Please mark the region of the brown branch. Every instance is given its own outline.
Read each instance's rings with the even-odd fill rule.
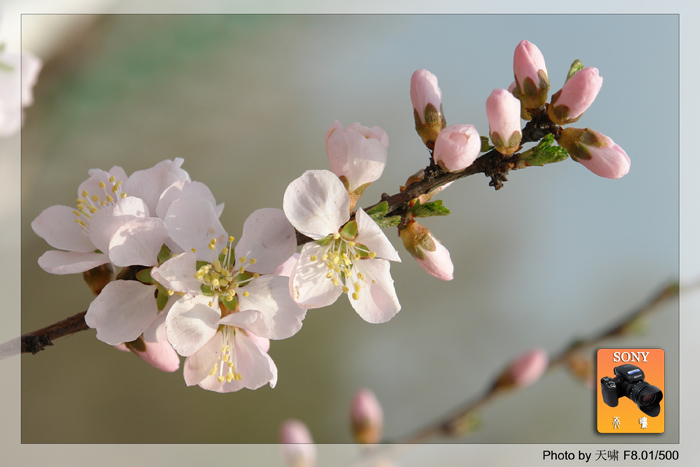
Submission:
[[[89,329],[84,318],[86,311],[84,311],[59,322],[33,332],[28,333],[21,336],[21,353],[29,352],[35,354],[42,350],[47,346],[53,345],[53,340],[76,332]]]

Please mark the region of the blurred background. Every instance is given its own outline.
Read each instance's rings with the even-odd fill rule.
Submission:
[[[332,307],[308,311],[302,330],[292,338],[272,343],[270,354],[279,368],[278,387],[223,395],[185,386],[181,372],[162,374],[137,358],[98,341],[92,329],[59,340],[44,353],[21,356],[21,442],[26,443],[275,443],[279,422],[291,417],[305,421],[318,443],[349,443],[348,406],[358,388],[372,388],[384,408],[386,439],[401,439],[483,392],[508,362],[527,350],[541,346],[553,356],[574,340],[605,330],[679,274],[678,18],[674,16],[296,16],[117,15],[81,17],[63,43],[35,42],[45,64],[22,134],[21,294],[23,334],[85,310],[93,297],[79,276],[52,276],[40,269],[35,261],[49,246],[30,229],[30,222],[50,204],[72,205],[88,169],[121,166],[130,173],[179,156],[193,179],[207,184],[225,207],[221,223],[235,236],[249,213],[261,207],[281,207],[285,186],[308,169],[327,169],[324,132],[336,120],[381,126],[389,135],[389,162],[382,178],[369,188],[358,206],[372,205],[383,192],[395,193],[407,177],[428,163],[428,153],[414,129],[408,82],[414,69],[427,68],[438,77],[448,124],[472,123],[483,136],[489,133],[483,104],[493,88],[506,88],[512,81],[512,51],[522,38],[537,44],[546,58],[553,93],[561,87],[573,59],[598,68],[605,81],[596,101],[576,125],[602,131],[625,149],[632,160],[631,172],[621,180],[600,179],[573,161],[512,172],[504,188],[496,193],[480,174],[460,181],[440,195],[453,215],[424,222],[451,252],[456,279],[444,283],[425,274],[404,250],[394,230],[385,231],[404,259],[391,269],[403,310],[382,326],[365,323],[343,298]],[[595,431],[594,391],[561,367],[528,389],[498,400],[480,412],[481,429],[458,443],[615,443],[640,441],[633,435],[601,436]],[[679,303],[673,302],[651,316],[642,334],[607,341],[603,347],[663,348],[666,356],[665,434],[643,438],[650,443],[678,443]],[[65,29],[66,16],[24,16],[22,26],[26,49],[44,31]],[[654,63],[641,72],[635,64]]]

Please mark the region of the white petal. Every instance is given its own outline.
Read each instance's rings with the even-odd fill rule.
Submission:
[[[109,256],[114,264],[121,267],[133,265],[154,266],[158,265],[157,257],[168,236],[167,230],[164,222],[158,218],[148,217],[150,218],[136,218],[121,225],[116,231],[109,244]]]
[[[394,282],[390,274],[390,264],[387,260],[375,259],[363,260],[354,263],[359,271],[363,273],[365,279],[361,284],[361,289],[359,293],[359,300],[350,299],[351,305],[364,320],[371,323],[382,323],[391,319],[401,309],[394,287]]]
[[[212,308],[208,305],[210,298],[203,295],[181,297],[171,308],[166,319],[166,328],[168,339],[178,353],[184,356],[192,355],[209,341],[216,333],[218,321],[221,317],[218,308],[218,303],[215,299]]]
[[[166,288],[174,291],[186,293],[201,293],[201,283],[195,278],[196,268],[196,257],[192,252],[186,252],[173,257],[158,267],[151,269],[151,276],[162,285]]]
[[[241,238],[235,248],[236,258],[245,257],[249,260],[254,257],[256,264],[246,267],[246,270],[263,274],[267,274],[272,272],[293,254],[297,246],[295,230],[285,216],[283,211],[279,209],[267,208],[254,211],[246,220],[244,224]]]
[[[354,191],[364,184],[373,182],[380,178],[386,165],[387,159],[387,149],[380,140],[366,137],[360,133],[346,130],[344,134],[347,142],[348,158],[346,170],[344,174],[347,178],[349,182],[349,191]]]
[[[87,234],[79,224],[75,222],[78,218],[74,213],[75,209],[71,208],[67,206],[55,205],[44,210],[31,224],[32,229],[50,245],[55,248],[69,251],[86,252],[94,251],[95,247]]]
[[[70,274],[83,272],[109,262],[108,256],[102,253],[86,252],[68,252],[51,250],[44,253],[38,260],[39,266],[47,272],[54,274]]]
[[[299,260],[295,266],[290,277],[290,292],[293,299],[296,303],[305,308],[318,308],[327,306],[335,302],[342,292],[342,287],[333,285],[332,281],[326,277],[328,270],[324,263],[318,261],[312,262],[310,258],[313,254],[320,258],[324,248],[315,243],[307,243],[301,251]]]
[[[155,212],[158,217],[164,218],[170,205],[177,199],[186,198],[201,198],[209,202],[216,207],[215,199],[209,188],[204,184],[199,182],[186,180],[178,180],[167,188],[160,197]]]
[[[188,357],[185,361],[183,368],[183,372],[187,387],[198,384],[208,377],[217,362],[221,352],[221,348],[223,344],[223,337],[221,332],[216,332],[214,336],[203,346],[195,353]]]
[[[319,239],[336,232],[349,218],[349,196],[345,188],[336,175],[329,171],[323,170],[308,170],[300,177],[290,183],[285,192],[283,203],[284,212],[291,223],[298,231],[314,239]]]
[[[206,200],[199,198],[186,198],[173,201],[164,219],[171,239],[186,251],[196,250],[196,256],[198,260],[212,262],[214,257],[213,253],[208,247],[212,238],[217,240],[217,252],[227,243],[228,236],[217,216],[213,206]]]
[[[180,168],[184,161],[181,157],[176,159],[163,161],[148,169],[134,172],[124,184],[124,191],[130,196],[135,196],[143,199],[151,212],[156,212],[156,207],[161,195],[170,185],[179,180],[190,180],[189,174],[184,170]]]
[[[299,306],[291,299],[289,292],[289,279],[282,276],[263,276],[253,280],[246,286],[240,289],[238,296],[241,312],[248,310],[254,310],[260,312],[258,319],[249,325],[245,326],[245,330],[249,330],[259,336],[274,339],[282,339],[290,337],[298,332],[307,311]],[[244,292],[248,292],[248,297],[244,296]]]
[[[111,191],[113,185],[109,178],[113,176],[115,177],[115,183],[119,181],[123,183],[128,179],[122,167],[114,166],[109,172],[99,169],[90,169],[88,172],[89,178],[80,184],[78,188],[78,198],[84,198],[83,193],[85,190],[88,194],[87,199],[95,195],[103,202],[108,194],[117,200],[117,195]],[[105,188],[100,187],[100,183],[104,183]]]
[[[355,241],[368,247],[372,251],[376,253],[378,257],[394,261],[400,262],[401,260],[398,253],[381,229],[371,217],[360,208],[356,214],[356,220],[358,227],[358,233]]]
[[[85,320],[89,327],[97,329],[97,338],[111,345],[133,341],[143,333],[154,321],[158,312],[154,294],[155,287],[146,285],[137,281],[123,280],[109,282],[102,291],[91,303],[85,316]]]
[[[291,274],[293,269],[297,262],[299,258],[299,253],[294,253],[282,264],[270,274],[281,276],[289,277]]]
[[[120,200],[115,204],[102,207],[93,214],[89,225],[91,242],[101,251],[106,253],[109,248],[109,242],[116,231],[121,225],[130,220],[137,218],[148,217],[149,213],[148,209],[141,199],[133,197],[127,197]]]

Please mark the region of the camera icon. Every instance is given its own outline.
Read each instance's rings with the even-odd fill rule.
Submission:
[[[626,396],[635,403],[642,412],[652,417],[658,416],[660,412],[660,402],[663,398],[662,391],[657,387],[652,385],[645,381],[644,372],[637,366],[630,364],[625,364],[614,368],[615,377],[613,378],[606,376],[601,379],[601,389],[604,402],[611,407],[616,407],[620,396]]]

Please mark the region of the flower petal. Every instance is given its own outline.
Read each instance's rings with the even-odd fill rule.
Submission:
[[[216,332],[214,336],[197,351],[186,359],[183,368],[183,372],[185,381],[188,386],[196,385],[203,381],[205,378],[209,377],[212,370],[217,363],[221,352],[221,348],[223,344],[223,337],[221,332]]]
[[[296,234],[294,229],[285,216],[283,211],[279,209],[266,208],[254,211],[245,221],[241,238],[235,248],[237,258],[244,257],[248,259],[254,258],[256,263],[246,267],[246,270],[263,274],[268,274],[272,272],[292,255],[297,248]]]
[[[198,260],[211,262],[214,255],[208,247],[211,239],[215,239],[219,245],[225,245],[229,236],[221,224],[211,203],[201,198],[186,198],[174,201],[168,210],[164,220],[171,238],[175,242],[186,251],[194,249]]]
[[[178,199],[187,198],[202,198],[209,202],[216,207],[216,201],[210,189],[204,184],[199,182],[183,179],[175,182],[164,191],[160,197],[155,212],[158,217],[164,218],[172,202]]]
[[[75,209],[66,206],[58,205],[54,205],[44,210],[31,224],[31,226],[35,233],[45,240],[48,244],[57,249],[80,252],[87,252],[94,251],[95,247],[89,237],[87,233],[76,221],[78,219],[74,213]]]
[[[96,211],[92,216],[89,227],[91,241],[100,251],[107,252],[109,248],[109,242],[116,231],[121,225],[130,220],[137,218],[149,217],[149,211],[142,199],[131,197],[127,197],[120,200],[115,204],[103,207]]]
[[[394,287],[394,282],[390,274],[390,265],[389,261],[378,259],[359,261],[357,267],[359,271],[363,273],[365,279],[362,285],[358,300],[350,299],[351,304],[358,314],[366,321],[372,323],[382,323],[391,319],[401,309]]]
[[[70,274],[83,272],[109,262],[109,258],[106,254],[90,252],[79,252],[50,250],[44,253],[38,260],[39,266],[47,272],[54,274]]]
[[[164,222],[158,218],[148,217],[150,218],[136,218],[121,225],[116,231],[109,244],[109,256],[114,264],[121,267],[133,265],[158,266],[158,255],[164,243],[169,236]]]
[[[314,239],[319,239],[336,232],[349,218],[349,196],[343,184],[334,173],[326,170],[308,170],[300,177],[290,183],[285,192],[283,203],[284,212],[291,223],[298,231]]]
[[[196,256],[190,252],[186,252],[173,257],[158,267],[151,269],[151,276],[162,285],[168,289],[179,292],[188,293],[201,293],[201,283],[195,278],[196,268]]]
[[[189,174],[184,170],[180,168],[184,161],[181,157],[173,160],[165,160],[148,169],[138,171],[134,172],[124,184],[124,191],[130,196],[135,196],[143,199],[151,212],[157,212],[156,206],[161,195],[170,185],[179,180],[190,180]]]
[[[299,253],[294,253],[283,263],[276,269],[271,274],[288,277],[291,275],[293,269],[297,262],[299,258]]]
[[[168,339],[178,353],[184,356],[189,356],[196,352],[212,338],[217,330],[217,323],[221,317],[218,308],[218,301],[214,302],[214,307],[209,306],[210,298],[203,295],[183,296],[173,305],[166,319],[166,328]]]
[[[289,279],[282,276],[269,276],[255,278],[246,286],[240,289],[241,293],[238,295],[241,312],[248,310],[254,310],[260,312],[257,320],[249,325],[244,328],[259,336],[274,339],[282,339],[290,337],[298,332],[307,311],[299,306],[291,299],[289,292]]]
[[[91,303],[85,316],[85,320],[88,326],[97,330],[97,338],[111,345],[132,341],[139,337],[154,321],[157,315],[158,311],[154,295],[155,288],[136,281],[122,280],[115,280],[106,285],[102,291]]]
[[[290,277],[290,292],[293,299],[296,303],[305,308],[318,308],[327,306],[335,302],[342,292],[342,287],[334,285],[332,281],[326,277],[328,270],[326,266],[322,262],[316,261],[311,261],[310,257],[313,255],[320,256],[323,248],[319,245],[315,243],[307,243],[301,251],[299,260],[295,266]]]
[[[358,227],[358,233],[355,241],[368,247],[372,251],[376,253],[378,257],[394,261],[401,262],[401,260],[398,253],[376,222],[360,208],[356,214],[356,219]]]

